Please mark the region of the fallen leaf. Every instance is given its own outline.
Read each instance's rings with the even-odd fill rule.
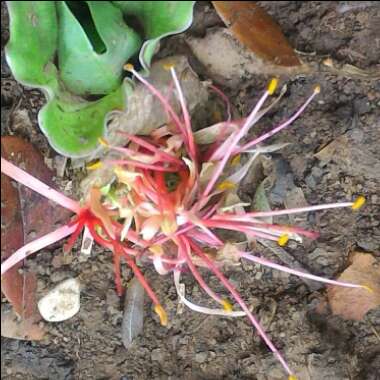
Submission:
[[[250,50],[245,48],[231,33],[227,28],[211,28],[206,31],[206,35],[201,38],[189,35],[184,37],[192,53],[205,69],[207,77],[218,83],[228,87],[233,87],[238,86],[244,81],[257,75],[280,76],[288,76],[305,75],[311,73],[311,68],[308,64],[304,64],[296,66],[281,66],[264,60]],[[221,52],[223,52],[223,59],[221,59]]]
[[[327,293],[331,309],[334,315],[339,315],[345,319],[354,320],[361,320],[369,310],[373,309],[380,306],[380,261],[370,254],[365,253],[355,252],[352,257],[352,263],[336,280],[365,285],[371,288],[373,292],[358,288],[351,288],[335,286],[329,286]]]
[[[141,333],[143,328],[144,312],[144,301],[145,291],[141,284],[137,278],[133,278],[129,283],[126,292],[124,310],[123,319],[121,329],[122,342],[123,342],[125,348],[129,349],[135,338]]]
[[[41,340],[44,338],[45,332],[43,328],[37,323],[29,319],[21,319],[17,317],[15,313],[11,309],[7,309],[5,305],[2,305],[1,310],[1,336],[8,338],[23,340]]]
[[[49,232],[54,225],[67,221],[70,214],[62,208],[51,205],[48,200],[29,189],[14,183],[6,175],[1,175],[1,200],[2,204],[1,211],[2,224],[1,237],[1,257],[2,261],[8,257],[25,244]],[[17,324],[18,335],[27,336],[36,336],[39,328],[38,324],[32,325],[41,319],[37,309],[35,296],[37,280],[35,274],[24,270],[20,273],[21,263],[2,275],[1,290],[13,307],[13,311],[24,321]],[[52,186],[52,172],[46,167],[43,157],[31,144],[19,138],[12,136],[7,136],[2,138],[1,144],[2,156],[8,160],[23,168],[31,174]],[[15,318],[9,312],[7,316],[8,322],[4,319],[4,323],[10,323]],[[32,329],[33,333],[29,331],[22,331],[23,328]],[[4,325],[4,330],[9,335],[11,330],[7,330]]]
[[[217,12],[233,34],[239,41],[263,59],[280,66],[297,66],[301,64],[299,59],[283,34],[281,29],[268,13],[255,2],[251,1],[212,1]]]

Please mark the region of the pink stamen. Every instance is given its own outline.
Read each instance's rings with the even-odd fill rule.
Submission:
[[[296,270],[274,263],[270,261],[250,254],[245,252],[239,252],[238,255],[250,261],[269,267],[291,274],[301,277],[306,278],[317,281],[333,285],[344,286],[342,287],[360,288],[364,287],[361,285],[344,282],[332,280],[300,271]]]
[[[190,230],[196,228],[196,226],[194,225],[188,225],[180,228],[172,235],[166,236],[158,236],[154,241],[153,239],[152,245],[161,245],[166,242],[173,239],[173,237],[178,236],[185,233]]]
[[[231,119],[231,104],[228,97],[226,96],[224,92],[214,85],[210,83],[209,87],[214,91],[222,98],[226,105],[227,109],[227,121],[229,122]]]
[[[133,69],[129,70],[135,75],[137,79],[138,79],[147,87],[149,91],[159,99],[165,110],[174,122],[176,126],[182,133],[184,132],[182,124],[179,118],[166,98],[162,95],[160,91],[159,91],[147,81],[138,73]]]
[[[198,282],[202,289],[212,298],[217,302],[221,304],[222,304],[222,300],[206,283],[196,268],[192,260],[191,255],[191,250],[190,245],[188,241],[185,237],[182,236],[178,239],[180,243],[179,247],[181,250],[181,252],[185,258],[188,266],[194,277]]]
[[[74,212],[75,213],[79,213],[81,209],[79,202],[73,200],[61,193],[57,191],[18,167],[1,157],[1,172],[8,176],[14,180],[31,189],[49,199],[55,202],[61,206]]]
[[[77,239],[82,231],[84,227],[85,221],[83,220],[79,220],[77,224],[77,227],[75,231],[73,232],[68,241],[64,246],[63,249],[65,253],[66,253],[70,252]]]
[[[235,231],[241,232],[253,237],[257,237],[274,241],[278,241],[278,236],[276,235],[271,235],[268,233],[263,232],[255,230],[245,225],[238,224],[234,224],[222,222],[211,220],[206,220],[208,221],[204,221],[204,224],[209,227],[213,228],[217,228]]]
[[[255,139],[247,143],[235,151],[234,153],[237,154],[241,153],[245,151],[255,145],[264,141],[280,131],[284,129],[288,126],[299,117],[314,98],[319,92],[320,91],[313,91],[313,92],[307,100],[291,118],[285,122],[274,128],[270,131]]]
[[[66,225],[61,227],[56,230],[37,239],[27,244],[20,248],[4,261],[1,265],[1,275],[2,275],[15,265],[30,255],[60,240],[72,234],[77,228],[78,223],[70,226]]]
[[[245,227],[250,228],[265,229],[272,230],[279,233],[296,233],[310,238],[315,239],[319,237],[319,233],[313,231],[309,231],[302,228],[283,225],[269,224],[268,223],[254,222],[248,219],[242,220],[232,219],[228,217],[229,215],[225,214],[226,215],[215,215],[212,220],[229,223],[232,223],[232,225],[236,225],[236,223],[244,223]],[[237,215],[230,215],[235,217]]]
[[[191,246],[194,251],[207,265],[211,271],[215,274],[240,306],[256,329],[261,337],[265,342],[270,349],[275,355],[278,359],[288,374],[291,375],[292,373],[288,365],[280,353],[271,341],[260,324],[253,315],[239,294],[228,280],[219,269],[198,246],[194,242],[190,242]]]
[[[123,131],[118,131],[118,133],[122,134],[128,137],[128,139],[146,149],[160,156],[162,160],[164,160],[169,161],[181,166],[184,166],[183,161],[178,158],[163,151],[149,142],[142,138],[134,135],[129,134]]]
[[[141,284],[144,288],[148,295],[156,306],[160,304],[156,295],[147,282],[144,276],[132,258],[125,252],[124,247],[120,247],[125,259],[127,263],[130,267]]]
[[[309,212],[314,211],[331,209],[336,208],[341,208],[352,207],[354,203],[352,202],[342,202],[340,203],[333,203],[321,205],[310,206],[306,207],[289,209],[269,211],[248,212],[244,214],[239,215],[227,214],[219,214],[222,215],[229,215],[229,219],[232,220],[246,221],[251,220],[252,216],[254,218],[273,216],[288,215],[292,214]]]
[[[191,122],[189,113],[187,109],[185,98],[183,93],[177,76],[174,68],[172,66],[170,69],[176,88],[179,98],[182,110],[184,120],[186,141],[188,145],[190,157],[192,158],[195,164],[196,164],[197,155],[197,151],[191,126]]]
[[[260,99],[249,116],[248,117],[239,132],[235,134],[233,139],[230,144],[227,148],[221,161],[217,166],[214,173],[207,186],[203,194],[203,197],[207,196],[211,191],[220,176],[232,154],[236,146],[241,139],[248,131],[251,125],[252,120],[256,117],[257,113],[267,98],[270,94],[268,90],[267,90]]]
[[[109,160],[105,161],[106,164],[121,165],[128,165],[133,166],[139,168],[156,171],[165,172],[177,172],[179,168],[168,167],[156,165],[145,164],[140,162],[129,160]]]
[[[195,230],[188,231],[187,236],[188,236],[206,245],[215,246],[223,246],[224,244],[219,238],[215,239],[215,238],[210,236],[202,231],[193,229]]]

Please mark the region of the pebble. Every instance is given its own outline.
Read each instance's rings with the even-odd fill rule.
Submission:
[[[38,308],[43,319],[49,322],[58,322],[66,320],[77,314],[80,308],[80,284],[78,279],[74,278],[66,280],[55,287],[38,302]]]
[[[195,362],[199,363],[199,364],[203,363],[207,360],[207,356],[208,356],[207,352],[200,352],[195,354]]]
[[[164,359],[165,355],[163,351],[159,348],[152,350],[151,357],[152,360],[155,361],[162,362]]]

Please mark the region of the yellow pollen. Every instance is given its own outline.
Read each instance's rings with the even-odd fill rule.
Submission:
[[[316,85],[314,88],[314,92],[317,94],[321,92],[321,88],[320,85]]]
[[[108,147],[109,145],[109,144],[106,139],[105,139],[101,137],[99,139],[98,137],[98,142],[102,145]]]
[[[156,255],[160,255],[159,256],[163,255],[163,250],[161,246],[157,245],[151,245],[153,246],[149,247],[149,250]]]
[[[99,168],[103,165],[101,161],[98,161],[87,165],[86,168],[89,170],[94,170]]]
[[[267,90],[269,94],[269,95],[273,95],[273,94],[275,91],[278,85],[278,79],[276,78],[272,78],[268,86]]]
[[[357,210],[359,209],[365,204],[366,200],[364,196],[358,196],[354,202],[353,201],[352,208],[353,210]]]
[[[130,72],[134,70],[134,66],[132,64],[128,63],[124,65],[124,70],[129,71],[130,71]]]
[[[161,231],[167,236],[169,236],[176,232],[178,227],[176,221],[173,219],[168,217],[164,217],[161,224]]]
[[[226,300],[222,300],[221,305],[222,303],[223,309],[227,312],[231,312],[233,311],[233,307],[231,303],[230,302]]]
[[[281,235],[278,239],[278,241],[277,241],[280,246],[285,246],[287,243],[289,239],[289,236],[285,234]]]
[[[234,156],[232,160],[231,161],[231,166],[236,166],[240,163],[241,157],[241,156],[239,153],[238,155]]]
[[[370,287],[365,285],[361,285],[361,287],[371,293],[374,293],[374,290]]]
[[[155,304],[154,310],[159,317],[160,318],[160,322],[162,326],[167,326],[168,323],[168,319],[167,314],[163,307],[159,304],[157,304],[156,306]]]
[[[298,378],[294,375],[289,375],[288,380],[298,380]]]
[[[164,69],[169,71],[170,70],[176,66],[174,64],[169,62],[170,63],[167,63],[163,64],[163,67]]]
[[[233,189],[237,186],[235,184],[230,181],[224,181],[222,182],[217,186],[218,190],[224,191],[227,190]]]

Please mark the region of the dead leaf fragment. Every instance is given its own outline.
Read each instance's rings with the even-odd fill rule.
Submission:
[[[328,297],[331,309],[334,315],[338,315],[346,319],[355,320],[361,320],[368,311],[376,307],[380,306],[380,262],[370,254],[355,252],[352,258],[352,263],[336,280],[369,286],[374,291],[370,292],[364,289],[333,286],[328,286]]]
[[[305,64],[294,66],[282,66],[263,60],[249,49],[247,49],[234,37],[229,29],[216,27],[208,29],[205,36],[199,38],[192,36],[186,36],[186,41],[193,54],[206,70],[207,76],[216,82],[228,86],[238,86],[245,80],[256,75],[285,76],[292,76],[310,73],[310,66]],[[220,53],[223,52],[222,58]]]
[[[144,301],[145,291],[144,289],[136,277],[129,282],[126,292],[124,311],[122,324],[121,331],[122,341],[126,349],[129,349],[132,344],[134,339],[139,335],[140,335],[143,329],[144,313]]]
[[[70,214],[60,207],[52,206],[48,200],[32,191],[11,181],[7,176],[1,174],[1,216],[2,220],[1,239],[1,256],[2,262],[23,245],[49,232],[54,224],[66,222]],[[2,336],[13,337],[19,339],[33,339],[42,336],[43,332],[37,323],[40,319],[36,304],[35,294],[37,281],[34,273],[25,271],[19,273],[22,263],[12,268],[2,276],[1,290],[13,307],[13,311],[8,313],[1,322]],[[52,179],[53,173],[46,167],[42,155],[29,143],[15,136],[4,136],[1,142],[1,152],[2,156],[53,187]],[[17,320],[16,314],[22,319]]]
[[[42,340],[45,334],[45,330],[39,324],[35,323],[29,319],[22,319],[18,318],[14,312],[10,309],[6,308],[6,306],[2,304],[1,311],[1,336],[8,338],[23,340]]]
[[[268,13],[255,2],[251,1],[212,1],[217,12],[233,34],[240,42],[260,57],[265,60],[280,66],[297,66],[301,64],[299,59],[283,34],[281,29]]]

